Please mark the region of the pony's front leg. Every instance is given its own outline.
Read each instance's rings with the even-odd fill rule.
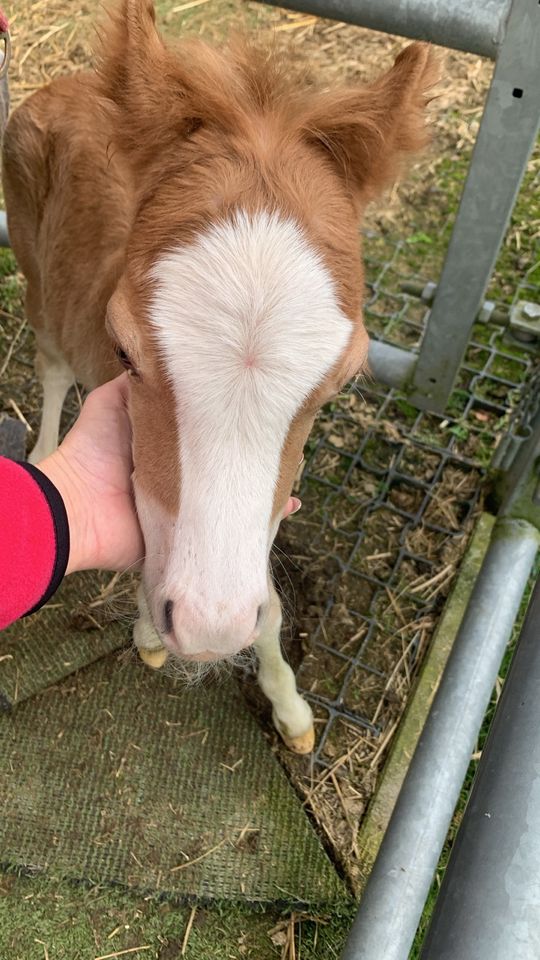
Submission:
[[[272,704],[274,724],[286,745],[293,751],[300,754],[310,753],[313,749],[314,743],[313,715],[309,705],[298,693],[294,674],[291,668],[283,659],[280,642],[280,633],[282,621],[281,603],[273,584],[270,580],[269,587],[270,598],[265,618],[260,629],[260,634],[254,645],[259,660],[258,681],[261,688]]]
[[[134,623],[133,638],[139,654],[144,663],[154,669],[158,669],[163,666],[167,659],[168,653],[162,642],[160,637],[155,628],[151,618],[142,584],[140,584],[137,591],[137,601],[139,612],[139,619]]]

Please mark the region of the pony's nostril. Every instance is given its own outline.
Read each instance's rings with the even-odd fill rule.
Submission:
[[[173,609],[173,600],[167,600],[164,606],[164,629],[165,633],[173,633],[173,623],[172,619]]]
[[[255,628],[259,628],[262,619],[264,610],[264,607],[265,606],[261,605],[258,607]]]

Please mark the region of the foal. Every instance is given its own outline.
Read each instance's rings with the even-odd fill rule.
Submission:
[[[4,186],[13,248],[28,282],[26,312],[37,338],[37,369],[44,391],[42,426],[31,460],[36,463],[56,448],[63,398],[75,378],[90,389],[126,368],[130,375],[130,413],[133,426],[134,492],[146,547],[134,637],[143,659],[157,667],[168,654],[195,661],[225,658],[254,643],[259,658],[259,684],[272,703],[275,725],[291,749],[307,753],[313,745],[313,717],[280,653],[280,604],[269,573],[269,554],[315,414],[366,362],[368,340],[361,316],[363,279],[357,226],[365,204],[395,177],[402,158],[426,142],[424,109],[435,72],[428,47],[413,43],[399,55],[392,69],[370,86],[322,92],[292,76],[284,60],[241,44],[219,52],[194,40],[167,47],[157,33],[150,0],[124,0],[110,19],[96,71],[58,79],[29,98],[11,117],[4,141]]]

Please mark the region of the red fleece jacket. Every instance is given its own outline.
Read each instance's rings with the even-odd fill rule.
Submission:
[[[35,611],[49,599],[58,587],[66,570],[69,553],[69,530],[66,511],[60,494],[48,478],[34,466],[0,457],[0,630],[21,616]]]

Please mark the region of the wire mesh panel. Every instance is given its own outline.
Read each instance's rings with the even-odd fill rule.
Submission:
[[[393,731],[451,585],[483,495],[482,482],[498,440],[533,365],[533,355],[506,341],[503,327],[478,323],[446,415],[419,412],[401,393],[368,383],[357,383],[325,411],[308,446],[299,488],[304,508],[283,530],[279,543],[284,555],[277,554],[295,591],[293,632],[303,642],[305,655],[297,669],[298,683],[315,710],[318,735],[310,778],[322,777],[351,750],[363,761],[361,734],[383,746]],[[398,243],[381,259],[366,257],[368,296],[364,315],[371,335],[413,350],[418,346],[427,314],[426,305],[401,290],[408,276],[399,272],[403,243]],[[287,598],[291,593],[276,565]],[[524,281],[514,296],[523,296]]]

